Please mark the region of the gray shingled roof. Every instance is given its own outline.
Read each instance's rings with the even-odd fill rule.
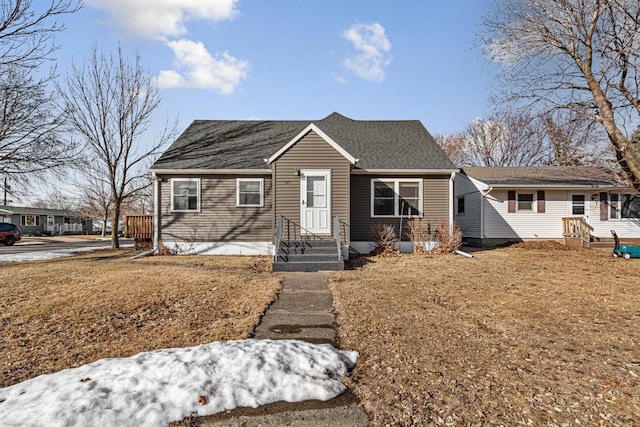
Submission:
[[[492,186],[537,186],[560,186],[607,187],[626,188],[627,186],[617,181],[614,174],[605,168],[585,166],[555,167],[550,166],[548,167],[463,167],[462,172],[471,177]]]
[[[56,209],[36,208],[30,207],[12,206],[8,206],[0,205],[0,213],[14,214],[31,215],[50,215],[54,216],[77,217],[82,217],[83,215],[79,212],[66,210]]]
[[[239,121],[195,120],[153,165],[151,170],[176,169],[269,169],[264,159],[270,157],[312,123],[355,158],[359,159],[356,169],[457,169],[419,121],[363,121],[353,120],[334,112],[323,119],[315,121]]]

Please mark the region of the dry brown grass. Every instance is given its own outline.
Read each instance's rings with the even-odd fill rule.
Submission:
[[[417,255],[392,258],[373,258],[363,269],[332,274],[331,285],[338,313],[340,343],[342,347],[359,351],[360,355],[356,369],[347,381],[360,397],[375,425],[586,425],[640,426],[640,260],[613,259],[609,251],[588,250],[570,251],[503,248],[476,253],[473,259],[453,255],[433,256]]]
[[[1,264],[0,304],[0,387],[4,387],[38,375],[80,365],[105,357],[123,357],[159,348],[192,346],[218,340],[241,339],[248,337],[269,303],[273,300],[280,285],[278,277],[254,272],[269,265],[267,258],[186,256],[152,257],[131,261],[123,256],[127,252],[110,250],[49,261]]]

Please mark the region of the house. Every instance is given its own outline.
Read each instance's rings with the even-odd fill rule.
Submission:
[[[20,226],[23,235],[51,235],[74,234],[82,234],[86,228],[86,226],[83,215],[79,212],[67,210],[11,206],[0,206],[0,222],[9,222]]]
[[[271,254],[294,241],[327,240],[327,245],[340,245],[344,256],[349,247],[366,253],[375,246],[371,238],[371,228],[376,224],[398,224],[401,215],[426,218],[430,221],[453,220],[453,178],[456,168],[419,121],[359,121],[334,113],[320,120],[279,121],[195,120],[151,167],[154,183],[154,241],[181,252],[207,254]]]
[[[566,237],[579,237],[576,229],[584,227],[587,238],[611,238],[610,230],[614,230],[621,236],[628,238],[640,238],[640,195],[631,188],[619,182],[612,172],[604,168],[586,167],[464,167],[455,179],[455,221],[461,227],[465,243],[476,246],[489,247],[508,242],[535,239],[562,239]]]

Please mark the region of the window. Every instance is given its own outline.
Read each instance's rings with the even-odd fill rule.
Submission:
[[[306,206],[310,208],[314,207],[319,208],[325,208],[327,203],[326,190],[327,186],[325,183],[325,176],[306,176]]]
[[[40,217],[36,215],[21,215],[21,225],[24,226],[39,226],[40,224]]]
[[[610,217],[613,219],[636,219],[640,218],[640,195],[636,194],[620,193],[612,193],[610,196]]]
[[[463,196],[457,198],[457,210],[458,214],[464,214],[465,212],[465,197]]]
[[[236,180],[237,206],[250,207],[263,207],[263,195],[264,179],[260,178],[239,178]]]
[[[422,179],[372,179],[371,184],[371,202],[372,206],[371,215],[377,217],[406,216],[422,216]]]
[[[571,196],[572,198],[572,209],[571,214],[573,215],[580,216],[585,215],[585,195],[581,194],[575,194]]]
[[[616,193],[611,193],[610,196],[610,217],[611,219],[615,219],[619,217],[618,215],[619,203],[619,195]]]
[[[172,200],[171,211],[200,211],[200,179],[172,179],[171,183]]]
[[[518,211],[533,211],[533,202],[534,198],[533,193],[519,193],[517,196],[517,207]]]

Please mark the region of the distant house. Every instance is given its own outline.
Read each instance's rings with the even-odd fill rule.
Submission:
[[[344,251],[348,246],[367,252],[372,249],[371,227],[376,224],[397,224],[401,215],[426,218],[433,221],[452,220],[453,175],[457,169],[419,121],[358,121],[334,113],[320,120],[286,121],[235,121],[195,120],[151,168],[155,187],[155,239],[170,247],[193,253],[220,254],[265,254],[274,252],[274,246],[289,245],[291,240],[310,240],[314,237],[339,239]]]
[[[585,223],[592,238],[611,238],[610,230],[615,230],[618,235],[630,238],[640,238],[640,195],[631,188],[618,182],[613,174],[606,169],[594,167],[464,167],[455,180],[455,220],[462,230],[466,243],[477,246],[493,246],[506,242],[537,239],[562,239],[576,224]]]
[[[86,228],[83,215],[80,212],[64,210],[26,207],[10,206],[0,206],[0,222],[8,222],[19,225],[24,235],[43,235],[82,234]]]

